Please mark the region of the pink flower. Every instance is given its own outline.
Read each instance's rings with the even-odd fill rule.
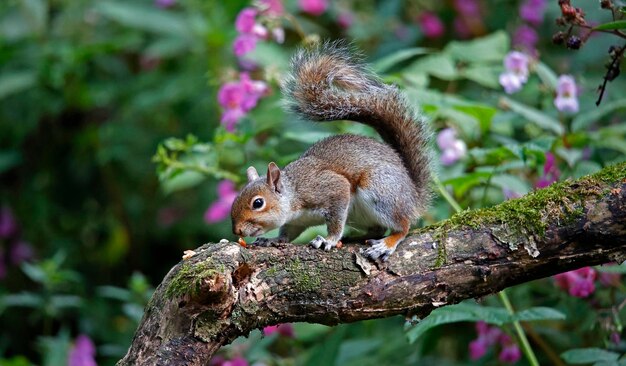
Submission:
[[[224,109],[221,119],[221,123],[225,126],[228,131],[233,132],[236,124],[244,115],[257,105],[259,99],[269,91],[267,84],[262,81],[250,79],[249,74],[241,72],[240,76],[240,80],[235,82],[228,82],[223,85],[218,92],[218,102]]]
[[[456,138],[456,131],[450,127],[439,132],[437,136],[437,143],[439,147],[442,151],[442,154],[440,159],[443,165],[450,165],[461,159],[466,154],[467,148],[465,142],[461,140]]]
[[[280,16],[284,14],[284,7],[281,0],[261,0],[260,3],[261,3],[263,8],[263,12],[271,16]]]
[[[337,22],[341,28],[346,29],[350,27],[354,22],[354,16],[351,12],[347,11],[341,11],[338,16],[337,21]]]
[[[265,336],[269,336],[275,333],[277,333],[284,337],[293,338],[295,335],[294,330],[292,324],[286,323],[282,324],[264,327],[263,329],[263,333]]]
[[[504,363],[515,363],[520,360],[521,356],[521,352],[517,344],[513,343],[503,347],[498,357],[499,360]]]
[[[0,209],[0,239],[5,239],[10,237],[17,232],[17,223],[13,214],[12,210],[7,206],[3,206]]]
[[[525,0],[522,4],[519,9],[520,17],[525,21],[535,26],[539,25],[543,22],[545,9],[547,4],[545,0]]]
[[[86,335],[82,334],[77,337],[73,346],[70,351],[68,359],[68,366],[97,366],[95,359],[96,350],[94,345],[91,339]]]
[[[579,105],[577,97],[577,89],[576,84],[574,78],[570,75],[561,75],[558,80],[556,91],[556,97],[554,101],[555,106],[559,111],[567,113],[576,113],[579,109]]]
[[[208,223],[215,223],[225,219],[229,216],[231,207],[237,195],[234,182],[227,180],[223,180],[218,184],[217,189],[218,199],[208,208],[204,215],[204,220]]]
[[[237,16],[235,23],[235,27],[238,32],[243,33],[252,33],[254,27],[256,23],[256,17],[258,13],[256,9],[248,7],[241,10]]]
[[[425,37],[430,38],[438,38],[444,35],[445,31],[445,27],[440,19],[435,13],[429,12],[424,12],[420,14],[417,20],[420,27]]]
[[[545,155],[546,160],[544,164],[543,170],[543,174],[538,180],[535,184],[535,187],[540,189],[548,186],[557,181],[560,177],[560,171],[557,166],[555,162],[555,155],[548,151]]]
[[[470,359],[476,360],[484,356],[487,352],[489,348],[496,344],[499,339],[504,335],[502,331],[497,327],[493,327],[489,326],[486,322],[480,321],[475,323],[475,327],[478,335],[477,339],[471,341],[468,347],[470,355]]]
[[[212,358],[209,363],[209,366],[247,366],[249,365],[248,361],[244,358],[240,356],[238,356],[230,360],[225,359],[223,356],[218,355]]]
[[[521,90],[524,83],[522,81],[519,77],[512,73],[505,72],[505,73],[500,74],[499,79],[499,83],[504,89],[506,94],[512,94]]]
[[[478,337],[480,338],[474,339],[476,340],[471,341],[468,347],[469,349],[470,359],[473,360],[477,360],[484,356],[487,352],[489,348],[489,346],[486,342],[484,338]]]
[[[168,8],[173,6],[176,4],[176,0],[155,0],[155,4],[157,7],[164,8]]]
[[[298,0],[299,8],[304,12],[315,16],[319,16],[323,14],[327,10],[328,6],[328,0]]]
[[[619,273],[603,272],[599,272],[599,280],[602,285],[606,287],[618,287],[621,283],[621,274]]]
[[[557,286],[567,291],[572,296],[583,298],[590,296],[595,290],[594,281],[596,277],[596,271],[590,267],[584,267],[579,269],[559,274],[554,276],[555,282]]]
[[[242,56],[254,50],[256,46],[258,39],[255,35],[251,34],[239,34],[233,44],[233,51],[236,56]]]
[[[280,27],[276,27],[272,29],[272,36],[277,43],[281,44],[284,42],[285,38],[285,33],[284,28]]]

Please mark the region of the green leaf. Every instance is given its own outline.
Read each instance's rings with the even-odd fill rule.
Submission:
[[[444,51],[454,59],[472,62],[501,62],[509,50],[509,36],[503,31],[498,31],[486,36],[470,41],[459,42],[455,41],[450,42]]]
[[[599,25],[593,28],[592,30],[609,30],[626,29],[626,20],[619,20],[611,22],[610,22]]]
[[[191,171],[179,171],[178,174],[171,175],[163,180],[161,184],[164,191],[167,194],[186,189],[193,187],[201,183],[206,179],[206,175],[196,171]]]
[[[511,317],[507,310],[503,308],[482,306],[468,302],[435,309],[424,319],[407,331],[407,335],[410,343],[413,343],[427,331],[437,326],[450,323],[469,321],[475,322],[481,320],[491,324],[501,325],[511,321]]]
[[[406,73],[425,73],[446,80],[453,80],[458,78],[457,71],[453,60],[448,56],[444,54],[436,54],[423,57],[416,61],[406,69]]]
[[[492,176],[491,180],[492,185],[498,186],[502,189],[506,188],[511,191],[516,193],[523,194],[530,192],[531,188],[528,182],[516,176],[508,174],[500,174]]]
[[[454,109],[458,110],[464,113],[472,116],[476,118],[479,122],[481,131],[485,133],[489,131],[493,118],[497,112],[497,109],[491,106],[485,105],[468,105],[464,106],[454,106]]]
[[[544,63],[539,61],[535,66],[535,71],[543,83],[547,85],[552,89],[555,90],[557,86],[558,79],[557,74]]]
[[[564,129],[558,120],[555,119],[536,109],[506,97],[501,97],[501,104],[524,117],[538,126],[544,129],[549,130],[560,136],[564,133]]]
[[[0,150],[0,174],[10,169],[19,164],[22,160],[22,156],[19,150]]]
[[[6,73],[0,76],[0,99],[7,97],[7,96],[21,92],[34,86],[36,82],[36,74],[31,71],[24,71],[20,72],[14,72]]]
[[[427,48],[419,47],[415,47],[413,48],[403,49],[381,58],[375,61],[372,65],[373,70],[377,73],[383,73],[397,64],[410,59],[416,56],[430,53],[432,50]]]
[[[475,172],[468,173],[455,178],[449,179],[441,183],[445,186],[451,186],[453,189],[455,194],[459,196],[464,196],[466,192],[474,186],[484,184],[492,174],[488,172],[483,172],[477,171]]]
[[[517,312],[512,319],[519,321],[526,321],[549,320],[562,320],[566,319],[566,315],[563,313],[553,308],[545,307],[535,307],[528,309]]]
[[[565,352],[561,354],[561,358],[565,361],[571,364],[586,364],[595,362],[608,361],[615,361],[619,359],[619,354],[601,349],[597,348],[580,348],[578,349],[573,349]]]
[[[611,273],[626,273],[626,262],[619,265],[605,265],[599,266],[593,267],[600,272]]]
[[[462,76],[479,84],[486,87],[494,89],[500,89],[499,78],[499,68],[491,66],[485,65],[472,65],[462,70],[460,73]]]
[[[173,35],[184,38],[188,38],[192,35],[186,19],[175,13],[167,11],[161,10],[151,5],[141,5],[134,3],[111,1],[102,1],[97,3],[96,10],[106,17],[123,25],[143,31],[152,32],[160,34]]]
[[[626,99],[619,99],[603,105],[601,107],[593,108],[587,111],[579,113],[572,121],[571,128],[574,132],[583,130],[593,123],[598,121],[603,117],[619,109],[626,108]]]
[[[282,136],[286,139],[301,142],[307,144],[313,144],[325,138],[334,135],[330,132],[314,131],[302,131],[300,132],[287,132]]]
[[[331,333],[327,338],[312,349],[311,350],[311,356],[304,365],[308,366],[329,365],[335,365],[339,352],[339,348],[348,328],[345,326],[334,327]]]
[[[48,19],[48,6],[47,1],[39,0],[21,0],[20,3],[22,12],[25,20],[27,20],[30,28],[33,32],[37,34],[41,34],[45,31]]]
[[[584,160],[577,163],[572,175],[574,179],[580,178],[587,175],[593,174],[601,170],[602,166],[597,163],[592,161]]]

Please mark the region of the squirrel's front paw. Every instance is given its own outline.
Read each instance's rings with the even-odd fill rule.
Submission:
[[[263,247],[267,247],[271,246],[277,242],[275,238],[271,238],[257,237],[253,243],[251,245]]]
[[[324,250],[329,251],[329,250],[337,245],[337,241],[334,241],[328,240],[321,236],[319,234],[316,238],[311,241],[310,240],[310,245],[317,249],[318,248],[322,247]]]
[[[366,244],[371,245],[371,247],[365,250],[364,249],[364,254],[368,257],[375,260],[376,259],[381,258],[381,260],[386,261],[391,254],[395,251],[395,247],[389,248],[386,244],[384,239],[380,239],[376,240],[370,239],[371,240],[366,240]]]

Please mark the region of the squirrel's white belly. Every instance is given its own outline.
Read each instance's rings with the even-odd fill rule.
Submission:
[[[349,225],[358,229],[379,226],[388,227],[385,223],[381,222],[381,218],[376,209],[376,201],[375,197],[370,191],[357,188],[356,192],[352,195],[349,208],[348,219],[348,223]]]

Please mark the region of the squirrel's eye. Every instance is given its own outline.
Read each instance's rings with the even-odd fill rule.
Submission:
[[[264,204],[264,202],[262,198],[258,198],[254,200],[252,206],[254,209],[258,209],[262,207]]]

